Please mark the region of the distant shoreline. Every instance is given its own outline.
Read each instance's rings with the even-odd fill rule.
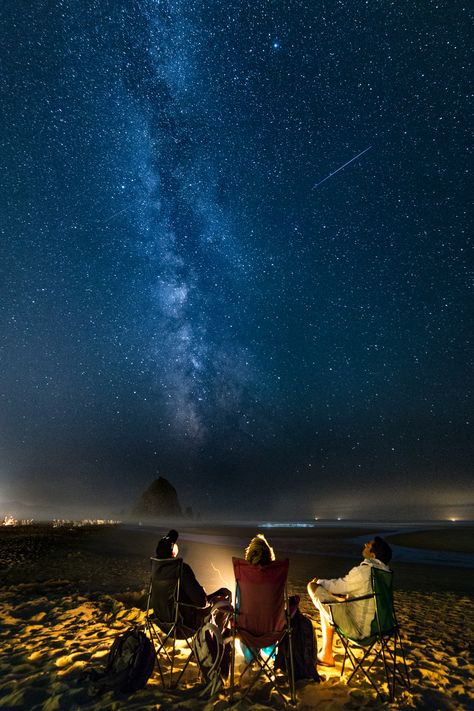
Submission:
[[[232,575],[232,556],[241,557],[250,538],[259,531],[264,532],[273,547],[278,558],[289,557],[291,564],[289,576],[301,593],[305,591],[307,581],[315,577],[339,577],[360,560],[361,542],[374,535],[387,535],[393,548],[392,567],[396,575],[397,589],[447,591],[473,596],[474,592],[471,570],[474,566],[474,554],[450,551],[463,536],[470,540],[472,526],[442,526],[418,532],[393,529],[387,534],[386,524],[351,527],[347,525],[311,528],[269,528],[247,523],[243,526],[199,522],[195,524],[176,521],[180,555],[191,561],[198,576],[209,589],[223,584],[220,577],[215,577],[209,562],[229,580]],[[170,523],[135,525],[127,524],[81,527],[68,526],[57,528],[51,526],[0,527],[0,568],[6,585],[23,580],[26,565],[31,579],[65,578],[76,581],[83,590],[140,590],[147,586],[150,557],[154,555],[157,542],[170,528]],[[423,533],[429,537],[422,542],[432,549],[399,546],[400,541],[419,543]],[[444,547],[438,551],[434,546]]]

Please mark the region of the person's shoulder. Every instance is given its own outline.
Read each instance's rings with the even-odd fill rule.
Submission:
[[[183,562],[182,575],[188,579],[189,581],[192,579],[196,580],[196,575],[193,570],[191,566],[187,563]]]
[[[387,572],[391,572],[391,570],[388,565],[387,565],[378,559],[376,558],[369,558],[362,561],[361,565],[368,565],[366,566],[377,568]]]

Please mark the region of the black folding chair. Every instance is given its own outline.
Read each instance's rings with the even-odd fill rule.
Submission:
[[[372,567],[371,572],[372,593],[342,601],[325,603],[331,610],[336,631],[344,648],[344,658],[341,671],[341,677],[344,673],[346,661],[351,664],[352,670],[347,680],[349,686],[356,674],[362,674],[370,683],[380,698],[384,697],[376,678],[376,661],[382,661],[384,677],[388,690],[389,701],[394,699],[397,682],[408,689],[410,685],[408,670],[400,633],[400,628],[396,617],[393,598],[393,573]],[[375,614],[371,624],[370,634],[362,639],[353,631],[349,632],[338,625],[334,613],[339,606],[350,606],[367,599],[374,599]]]
[[[206,609],[184,603],[179,600],[181,582],[182,578],[183,561],[179,558],[161,559],[151,558],[151,576],[148,595],[145,625],[155,648],[158,668],[163,686],[170,688],[178,685],[193,656],[193,651],[191,641],[196,631],[185,624],[183,620],[183,608],[190,608],[197,610]],[[189,653],[183,667],[173,682],[178,640],[185,640]],[[169,670],[165,672],[164,665],[167,661],[170,665]]]

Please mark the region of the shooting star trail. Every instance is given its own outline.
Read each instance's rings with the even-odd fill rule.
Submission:
[[[133,202],[128,205],[122,209],[109,216],[109,217],[104,220],[100,221],[99,225],[100,224],[105,224],[119,215],[124,213],[131,209],[137,203]],[[142,207],[145,203],[144,199],[137,204]]]
[[[354,157],[339,167],[313,186],[313,190],[316,188],[351,163],[356,160],[373,147],[369,146]]]
[[[104,224],[108,222],[119,215],[129,210],[133,205],[134,204],[132,204],[116,212],[101,222],[100,224]]]

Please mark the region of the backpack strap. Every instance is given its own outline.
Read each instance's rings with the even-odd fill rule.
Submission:
[[[202,697],[210,693],[212,696],[216,694],[222,685],[222,681],[219,673],[224,651],[224,644],[221,632],[219,628],[213,621],[209,620],[202,625],[196,632],[192,641],[192,648],[202,675],[206,682],[205,687],[198,693],[198,697]],[[215,646],[215,650],[211,649],[208,641],[210,638]]]
[[[211,698],[217,694],[222,686],[221,666],[224,657],[226,641],[223,636],[221,627],[225,625],[233,612],[233,606],[227,599],[221,598],[214,601],[203,624],[197,631],[192,642],[193,651],[202,674],[207,682],[202,690],[197,694],[200,698],[210,694]],[[214,649],[210,648],[210,641]]]

